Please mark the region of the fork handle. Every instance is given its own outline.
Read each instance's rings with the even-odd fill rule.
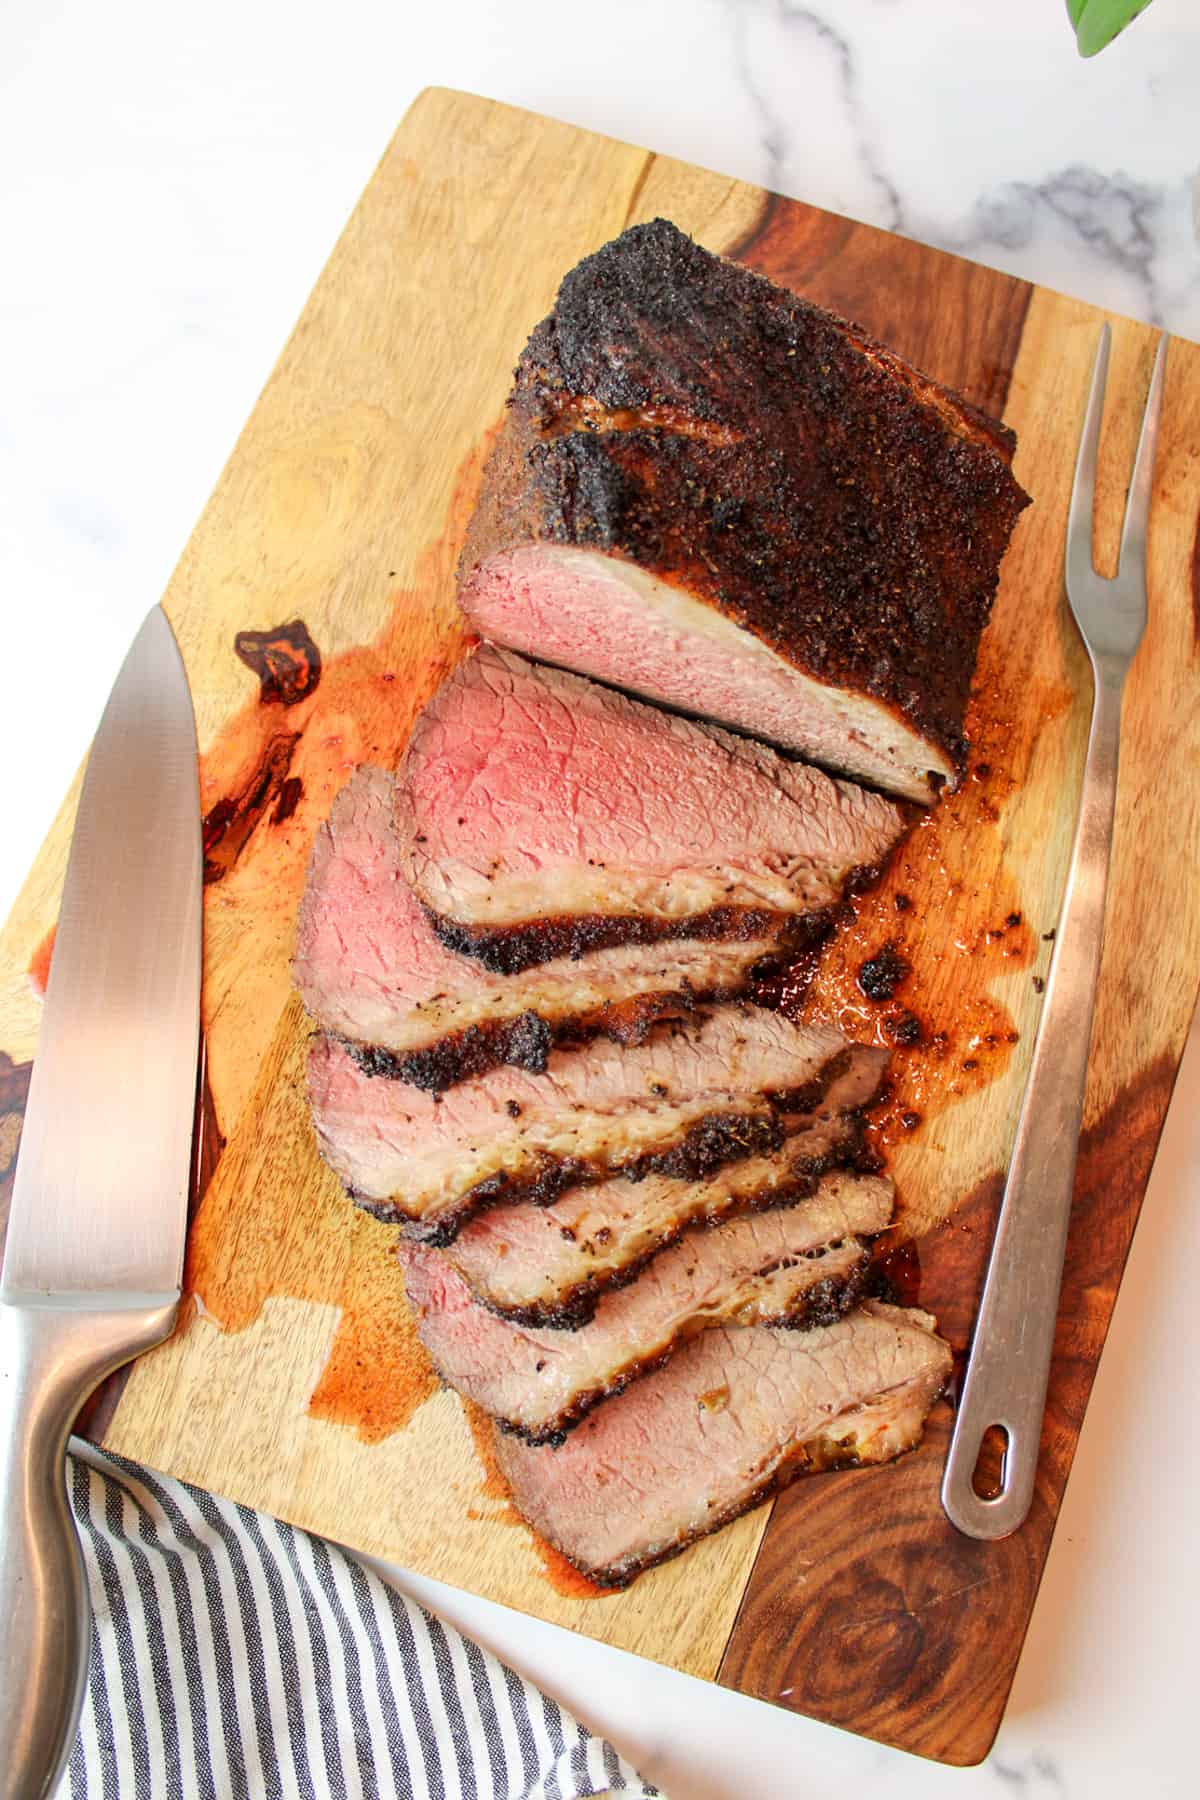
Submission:
[[[1022,1525],[1032,1503],[1073,1191],[1097,979],[1101,956],[1117,782],[1124,664],[1093,657],[1094,700],[1077,827],[1040,1023],[942,1485],[942,1502],[949,1519],[963,1534],[983,1540],[1004,1537]],[[984,1434],[995,1425],[1008,1434],[999,1493],[987,1500],[975,1492],[974,1475]]]

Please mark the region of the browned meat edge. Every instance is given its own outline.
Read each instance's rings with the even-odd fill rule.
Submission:
[[[609,1381],[578,1393],[572,1402],[554,1421],[536,1429],[525,1428],[503,1420],[497,1421],[500,1430],[536,1446],[556,1446],[565,1441],[568,1431],[603,1401],[620,1393],[635,1380],[663,1366],[687,1341],[686,1335],[654,1354],[633,1360]],[[840,1277],[827,1277],[798,1297],[789,1315],[769,1321],[774,1328],[799,1330],[832,1325],[854,1307],[862,1296],[870,1265],[870,1251],[865,1247],[856,1265]],[[843,1238],[803,1253],[806,1260],[815,1260],[845,1243]]]
[[[507,424],[491,454],[459,567],[460,583],[493,553],[536,540],[577,545],[625,558],[699,594],[725,616],[752,630],[781,657],[826,682],[868,694],[944,749],[959,767],[965,756],[962,722],[979,639],[997,587],[999,562],[1027,497],[1010,472],[1015,434],[917,372],[858,328],[728,259],[713,257],[661,218],[624,233],[568,272],[553,313],[535,328],[518,364]],[[869,488],[880,458],[888,467],[911,467],[914,479],[886,490],[878,519],[845,508],[847,481]],[[796,414],[819,420],[827,435],[820,481],[797,491]],[[932,543],[922,522],[934,488],[940,493],[941,531]],[[931,558],[951,565],[935,585],[920,579]],[[906,558],[904,593],[895,594],[895,545]]]
[[[585,1033],[586,1020],[567,1021],[553,1026],[535,1011],[529,1010],[511,1018],[489,1021],[452,1032],[419,1049],[396,1051],[342,1037],[338,1039],[359,1067],[370,1076],[403,1081],[420,1089],[436,1093],[503,1063],[538,1073],[544,1073],[551,1048],[567,1033],[565,1027],[573,1023],[581,1035],[600,1035],[600,1027]],[[639,1042],[632,1022],[627,1038],[614,1029],[610,1034],[622,1041]],[[645,1021],[645,1029],[663,1012],[651,1010]]]
[[[741,940],[774,934],[783,936],[792,950],[800,953],[825,941],[835,921],[835,908],[796,917],[769,909],[728,906],[678,918],[660,918],[642,915],[556,915],[511,925],[489,926],[466,923],[426,910],[433,931],[447,948],[477,960],[492,972],[511,976],[537,965],[566,956],[577,959],[590,952],[625,944],[644,945],[673,940]]]
[[[667,1547],[645,1556],[631,1555],[606,1568],[594,1569],[577,1562],[561,1550],[557,1551],[580,1573],[600,1587],[616,1589],[625,1588],[644,1571],[673,1559],[700,1538],[709,1536],[751,1510],[800,1476],[863,1466],[857,1454],[846,1450],[831,1436],[822,1436],[796,1447],[768,1478],[749,1494],[716,1513],[700,1531],[685,1533]],[[913,1444],[890,1459],[893,1463],[916,1449],[921,1440],[919,1436]],[[833,1420],[830,1429],[837,1430],[838,1420]]]
[[[802,1166],[798,1165],[794,1180],[756,1196],[741,1197],[732,1204],[700,1219],[683,1219],[669,1232],[626,1267],[596,1272],[555,1303],[537,1302],[525,1307],[507,1308],[493,1305],[477,1293],[476,1298],[489,1310],[517,1324],[548,1329],[575,1330],[591,1322],[603,1294],[631,1284],[652,1260],[675,1243],[688,1231],[711,1230],[727,1222],[731,1217],[793,1205],[811,1195],[824,1175],[835,1169],[851,1169],[866,1174],[879,1172],[879,1158],[866,1145],[861,1114],[849,1115],[853,1135],[832,1147],[826,1155],[812,1157]],[[809,1323],[832,1322],[813,1319]]]
[[[588,1011],[549,1020],[532,1009],[511,1018],[486,1021],[448,1034],[419,1049],[400,1052],[343,1038],[339,1040],[357,1064],[369,1075],[401,1080],[426,1091],[438,1092],[503,1063],[539,1074],[545,1071],[549,1053],[557,1044],[577,1045],[601,1036],[623,1044],[640,1044],[657,1021],[685,1016],[701,1005],[730,1002],[744,997],[750,988],[798,954],[790,942],[762,958],[738,981],[711,988],[685,987],[610,1001]]]
[[[694,1121],[674,1144],[663,1146],[613,1170],[587,1158],[555,1159],[545,1156],[533,1162],[525,1174],[498,1170],[460,1195],[451,1208],[426,1219],[412,1219],[392,1200],[381,1200],[347,1190],[358,1205],[385,1223],[403,1225],[409,1237],[439,1247],[451,1242],[466,1219],[491,1206],[518,1201],[546,1206],[569,1187],[601,1181],[618,1172],[633,1181],[655,1172],[686,1180],[698,1180],[729,1161],[777,1150],[786,1137],[782,1121],[774,1111],[770,1116],[715,1113]],[[813,1110],[821,1095],[806,1089],[799,1097],[773,1097],[773,1103],[790,1111]]]

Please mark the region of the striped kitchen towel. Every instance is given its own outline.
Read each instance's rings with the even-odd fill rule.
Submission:
[[[605,1743],[501,1663],[380,1580],[343,1551],[307,1533],[75,1441],[68,1462],[68,1486],[82,1541],[95,1622],[80,1734],[57,1800],[301,1800],[565,1800],[608,1792],[640,1797],[658,1794]]]

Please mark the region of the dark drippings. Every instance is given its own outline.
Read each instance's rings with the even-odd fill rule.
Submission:
[[[234,638],[234,652],[260,679],[260,704],[292,707],[311,695],[321,678],[322,666],[321,654],[303,621],[299,618],[265,631],[242,630]]]
[[[859,985],[866,998],[877,1002],[891,1000],[910,972],[910,965],[900,954],[894,942],[888,941],[876,954],[861,965],[858,976]]]

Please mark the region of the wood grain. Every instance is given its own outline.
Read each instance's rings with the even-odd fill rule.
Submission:
[[[1194,891],[1200,857],[1200,655],[1188,601],[1197,525],[1197,396],[1179,366],[1195,366],[1195,348],[1177,343],[1160,441],[1149,571],[1150,623],[1128,687],[1113,870],[1072,1225],[1034,1511],[1017,1537],[987,1546],[961,1538],[941,1515],[938,1494],[950,1419],[938,1418],[893,1487],[869,1475],[797,1489],[778,1502],[720,1672],[723,1683],[776,1699],[785,1687],[789,1705],[944,1761],[972,1764],[988,1753],[1008,1695],[1196,997],[1200,919],[1172,897]],[[1062,418],[1080,419],[1097,328],[1091,309],[1036,291],[1025,314],[1005,415],[1019,434],[1018,470],[1038,503],[1014,545],[981,661],[1001,661],[1026,698],[1069,691],[1070,709],[1048,720],[1035,703],[1005,711],[1006,754],[1023,775],[1000,812],[1004,865],[1018,876],[1023,903],[1037,921],[1053,923],[1069,845],[1070,802],[1080,778],[1090,684],[1061,599],[1061,557],[1073,459],[1062,447]],[[1001,1186],[1001,1168],[1036,1023],[1025,1000],[1021,1047],[1008,1078],[942,1114],[938,1129],[892,1159],[917,1226],[948,1224],[918,1236],[919,1292],[960,1354],[967,1348]],[[1153,350],[1152,332],[1115,321],[1119,379],[1111,388],[1097,493],[1096,565],[1111,574]],[[818,1544],[817,1579],[796,1552],[797,1542]],[[1172,770],[1170,806],[1160,802],[1163,770]],[[930,343],[927,364],[938,372],[937,345]],[[875,1597],[856,1609],[854,1593]]]
[[[982,660],[973,778],[923,831],[825,963],[810,1004],[886,1041],[895,1021],[863,1007],[854,961],[899,933],[914,967],[900,1000],[920,1020],[921,1043],[896,1051],[897,1098],[883,1123],[913,1247],[895,1267],[965,1346],[1032,1035],[1069,844],[1088,693],[1082,658],[1062,613],[1060,566],[1075,433],[1100,315],[1086,307],[884,234],[638,150],[464,95],[428,91],[403,122],[309,301],[165,594],[196,696],[214,877],[206,891],[205,1019],[210,1085],[208,1178],[189,1241],[189,1300],[173,1342],[139,1362],[103,1429],[113,1447],[329,1535],[619,1645],[933,1757],[965,1763],[986,1750],[1008,1691],[1200,977],[1200,917],[1180,903],[1200,856],[1200,708],[1198,704],[1200,351],[1172,347],[1151,544],[1151,628],[1130,684],[1112,906],[1092,1056],[1088,1118],[1035,1515],[1007,1545],[974,1546],[944,1525],[936,1493],[950,1416],[941,1408],[922,1450],[894,1468],[811,1480],[613,1598],[572,1593],[495,1490],[454,1396],[436,1391],[412,1332],[386,1230],[354,1212],[314,1155],[299,1088],[306,1026],[288,985],[291,933],[307,849],[336,789],[360,760],[395,761],[418,709],[464,648],[453,596],[453,565],[515,357],[568,266],[633,220],[665,212],[687,231],[854,318],[1018,429],[1018,472],[1037,502],[1018,527]],[[39,1010],[25,974],[55,917],[76,795],[71,791],[0,943],[0,1179],[10,1168]],[[1118,320],[1099,489],[1101,563],[1113,560],[1122,483],[1148,377],[1151,333]],[[319,683],[296,695],[264,694],[234,639],[302,620],[323,659]]]

